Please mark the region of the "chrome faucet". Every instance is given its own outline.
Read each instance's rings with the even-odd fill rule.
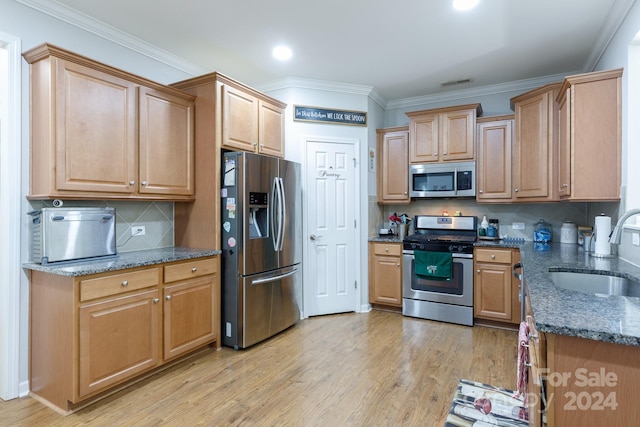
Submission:
[[[622,227],[626,220],[632,216],[640,214],[640,209],[631,209],[623,214],[618,220],[616,225],[610,235],[609,240],[611,244],[619,245],[620,243],[622,231]]]

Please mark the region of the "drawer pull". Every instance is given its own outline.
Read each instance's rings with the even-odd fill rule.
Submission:
[[[526,368],[531,368],[533,365],[532,364],[528,362],[524,362],[524,366],[528,367]]]
[[[121,281],[123,282],[121,283],[123,287],[129,286],[128,285],[128,281],[124,280],[125,281]]]
[[[385,248],[385,252],[389,252],[389,248]]]
[[[491,257],[491,259],[495,259],[496,258],[494,254],[492,254]]]
[[[194,273],[197,272],[197,268],[195,267],[194,267],[190,270]]]

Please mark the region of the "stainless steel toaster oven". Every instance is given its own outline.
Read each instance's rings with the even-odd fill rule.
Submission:
[[[31,239],[31,262],[45,264],[93,258],[117,257],[115,238],[115,209],[108,207],[103,208],[44,208],[29,212],[30,218],[29,224]]]

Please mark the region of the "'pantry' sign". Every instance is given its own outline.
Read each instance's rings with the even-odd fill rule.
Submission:
[[[316,107],[302,106],[294,105],[294,121],[302,121],[322,123],[344,124],[349,125],[366,126],[367,117],[367,113],[363,112],[346,110],[337,110],[320,108]]]

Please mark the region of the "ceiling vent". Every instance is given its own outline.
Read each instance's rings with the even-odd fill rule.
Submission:
[[[440,83],[441,87],[445,87],[462,84],[471,82],[472,80],[469,78],[465,78],[467,79],[464,79],[448,81]]]

